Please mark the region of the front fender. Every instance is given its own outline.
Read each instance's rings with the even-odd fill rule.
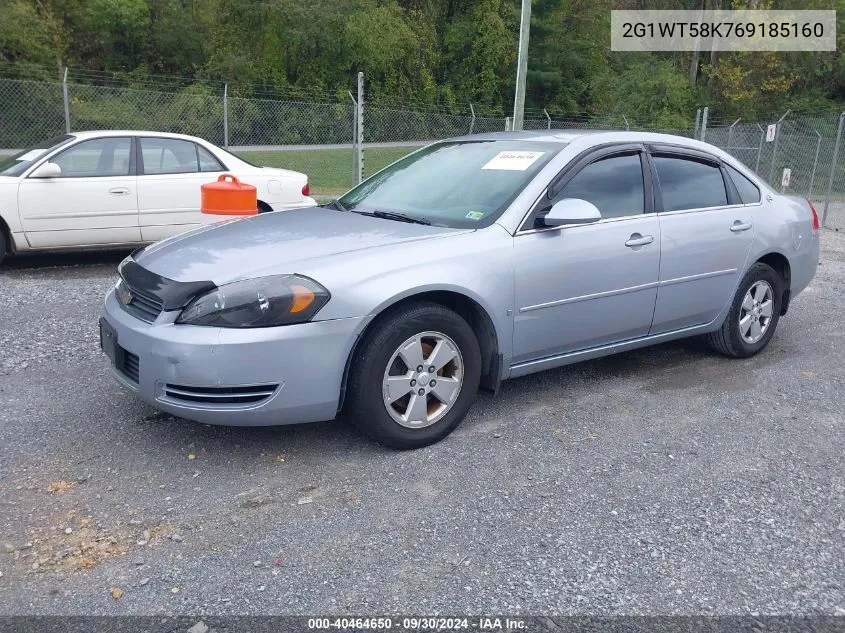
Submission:
[[[316,317],[321,320],[359,316],[374,317],[398,302],[423,293],[436,291],[456,293],[472,300],[486,312],[493,326],[499,351],[507,362],[511,359],[514,294],[513,253],[513,238],[496,224],[485,229],[438,240],[429,240],[360,254],[346,266],[335,265],[311,272],[311,276],[329,289],[332,298]]]
[[[12,234],[23,232],[20,217],[18,199],[18,189],[20,182],[18,178],[0,177],[0,218],[8,228]]]

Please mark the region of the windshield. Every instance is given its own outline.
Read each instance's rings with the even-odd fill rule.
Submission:
[[[0,156],[0,176],[19,176],[38,160],[47,153],[71,141],[75,138],[70,135],[64,135],[46,141],[16,154],[12,156]]]
[[[445,142],[436,144],[409,155],[368,179],[339,199],[345,209],[361,213],[399,213],[409,218],[455,228],[475,228],[491,225],[545,164],[563,148],[565,144],[516,140],[494,140],[488,141]]]

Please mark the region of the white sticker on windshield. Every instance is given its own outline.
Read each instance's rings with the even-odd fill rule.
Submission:
[[[15,158],[15,160],[20,162],[33,160],[37,158],[46,151],[43,149],[35,149],[27,152]]]
[[[504,151],[499,153],[481,168],[487,170],[500,170],[523,171],[527,170],[534,162],[542,156],[545,152],[533,151]]]

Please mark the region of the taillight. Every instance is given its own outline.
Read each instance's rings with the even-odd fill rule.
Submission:
[[[306,197],[311,195],[310,194],[310,187],[309,183],[305,182],[307,183],[302,187],[302,195]]]
[[[812,225],[814,231],[818,231],[820,228],[820,223],[818,215],[816,211],[812,202],[807,198],[807,201],[811,211],[812,215],[812,221],[813,221]]]

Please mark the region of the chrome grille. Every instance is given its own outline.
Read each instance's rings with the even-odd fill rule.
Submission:
[[[130,287],[123,279],[117,290],[117,297],[120,304],[127,312],[140,319],[150,323],[156,320],[163,309],[163,303],[155,297],[140,293],[137,289]]]
[[[278,388],[278,384],[230,387],[197,387],[181,385],[165,384],[164,389],[165,396],[171,399],[186,402],[213,405],[250,405],[260,403],[270,398]]]
[[[195,297],[216,288],[212,281],[201,281],[183,282],[169,279],[142,267],[130,257],[122,261],[118,269],[120,280],[115,290],[116,298],[124,311],[139,319],[148,323],[154,322],[162,312],[182,309]]]
[[[139,381],[139,360],[138,356],[123,349],[123,360],[122,365],[120,368],[121,372],[133,382],[138,383]]]

